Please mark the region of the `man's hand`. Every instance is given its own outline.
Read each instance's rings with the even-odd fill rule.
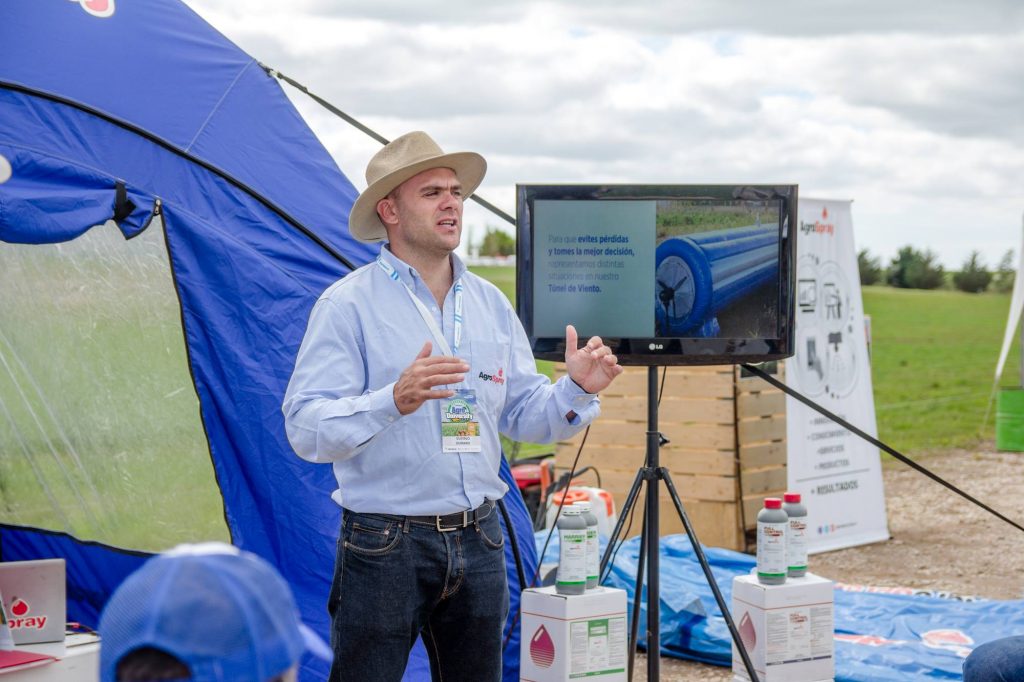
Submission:
[[[611,349],[604,344],[600,337],[592,337],[583,348],[578,348],[578,338],[576,330],[571,324],[566,329],[566,342],[565,361],[569,377],[588,393],[597,393],[604,389],[623,371]]]
[[[435,389],[434,386],[459,383],[464,380],[464,373],[469,370],[469,365],[459,358],[443,356],[431,357],[432,343],[427,341],[411,365],[404,370],[395,385],[393,393],[396,406],[402,415],[410,414],[419,408],[425,401],[452,397],[456,391],[445,389]]]

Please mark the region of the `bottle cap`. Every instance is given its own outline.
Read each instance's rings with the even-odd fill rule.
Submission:
[[[800,503],[801,499],[800,493],[796,493],[786,492],[784,495],[784,501],[787,503]]]
[[[574,504],[572,505],[563,506],[561,514],[564,516],[571,515],[575,515],[577,516],[583,513],[581,509]]]
[[[580,501],[576,502],[571,505],[581,510],[582,514],[583,513],[591,512],[592,506],[590,501]]]
[[[778,498],[764,498],[764,507],[767,509],[781,509],[782,504],[782,500]]]

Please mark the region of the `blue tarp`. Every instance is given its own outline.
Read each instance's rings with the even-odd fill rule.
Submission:
[[[127,239],[153,224],[154,211],[160,213],[181,313],[191,372],[233,543],[271,560],[290,582],[306,622],[327,636],[326,603],[341,512],[328,497],[335,484],[330,467],[309,465],[293,455],[285,437],[280,405],[311,307],[325,287],[373,257],[377,249],[354,241],[347,231],[347,213],[357,193],[292,106],[276,81],[256,62],[177,0],[117,3],[114,13],[104,18],[86,11],[86,3],[10,0],[4,3],[0,28],[0,152],[13,166],[13,177],[0,187],[0,241],[34,244],[68,241],[114,216]],[[93,626],[99,602],[125,573],[122,553],[32,530],[3,528],[4,547],[17,540],[18,551],[6,552],[4,558],[42,556],[90,557],[88,568],[69,571],[69,595],[90,595],[70,609]],[[520,497],[514,491],[506,501],[521,536],[527,572],[535,567],[530,521]],[[316,661],[303,666],[303,680],[326,679],[326,667]],[[517,679],[518,640],[509,645],[506,679]],[[514,610],[518,601],[514,568],[509,566]],[[502,476],[516,489],[506,464]]]
[[[1012,635],[1024,635],[1024,601],[964,600],[903,590],[838,585],[835,594],[835,656],[836,682],[922,682],[940,679],[961,680],[963,660],[973,648],[988,641]],[[731,667],[731,636],[686,535],[662,537],[659,545],[661,618],[660,629],[662,654]],[[754,557],[729,550],[707,548],[703,549],[726,604],[730,604],[733,578],[750,573],[756,563]],[[604,585],[626,590],[629,603],[633,604],[640,538],[634,537],[621,544]],[[542,560],[546,564],[558,562],[558,535],[553,536]],[[645,646],[646,587],[641,594],[640,646]],[[539,531],[534,538],[539,552],[548,533]]]

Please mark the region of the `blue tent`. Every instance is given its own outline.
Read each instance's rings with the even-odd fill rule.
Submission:
[[[9,0],[0,16],[0,154],[10,160],[14,176],[0,187],[0,241],[25,244],[69,242],[112,217],[127,240],[156,224],[163,224],[191,373],[232,542],[273,562],[290,582],[306,622],[326,636],[329,626],[325,609],[340,515],[329,494],[335,485],[330,467],[309,465],[292,454],[284,433],[280,405],[312,304],[327,285],[374,257],[377,249],[352,240],[345,219],[357,193],[300,117],[269,72],[177,0],[149,0],[145,2]],[[0,555],[5,560],[58,556],[68,558],[69,618],[94,626],[106,597],[147,555],[81,541],[56,531],[0,525]],[[521,498],[513,492],[506,499],[529,575],[537,567],[530,522]],[[506,679],[518,679],[518,636],[506,649]],[[326,667],[319,661],[305,660],[302,679],[326,679]],[[422,653],[414,655],[407,678],[424,677],[426,667]],[[513,614],[518,607],[519,580],[509,559]],[[515,488],[506,464],[502,475]]]

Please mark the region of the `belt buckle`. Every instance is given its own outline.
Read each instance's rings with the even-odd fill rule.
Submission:
[[[435,527],[438,532],[450,532],[468,526],[468,517],[469,511],[464,510],[462,513],[462,517],[463,517],[461,526],[458,525],[449,527],[441,527],[441,515],[435,517]]]

